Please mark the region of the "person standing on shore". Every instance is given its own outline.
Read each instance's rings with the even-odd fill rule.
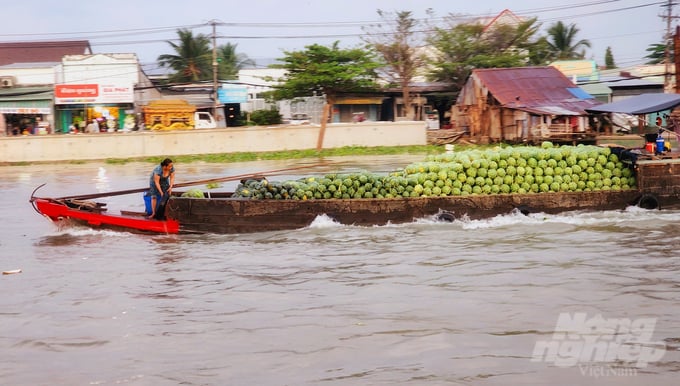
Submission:
[[[174,184],[175,174],[175,170],[173,165],[173,161],[169,158],[165,158],[159,165],[154,168],[150,176],[150,189],[149,194],[151,197],[151,204],[152,212],[149,218],[164,220],[164,214],[165,204],[169,198]]]

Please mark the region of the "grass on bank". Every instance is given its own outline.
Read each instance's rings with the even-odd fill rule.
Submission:
[[[108,164],[124,164],[134,162],[160,163],[163,159],[167,157],[178,163],[204,162],[211,163],[226,163],[268,160],[289,160],[308,158],[317,158],[347,156],[394,155],[416,155],[420,154],[424,157],[433,154],[440,154],[446,151],[444,145],[414,145],[410,146],[392,146],[370,147],[349,146],[345,147],[324,149],[320,151],[313,149],[264,152],[246,152],[211,154],[181,155],[174,155],[170,154],[162,156],[146,157],[114,158],[91,160],[54,161],[30,162],[13,162],[0,164],[2,166],[25,166],[33,164],[50,163],[83,164],[94,162],[104,162]],[[503,144],[477,145],[473,144],[455,144],[455,151],[462,151],[472,149],[484,149],[489,147],[506,146]]]
[[[431,154],[439,154],[445,151],[444,146],[436,145],[416,145],[412,146],[366,147],[351,146],[338,148],[323,149],[319,151],[314,149],[300,150],[293,150],[269,152],[248,152],[213,154],[185,155],[166,155],[177,163],[189,163],[198,161],[212,163],[222,163],[243,162],[267,160],[277,160],[347,156],[420,154],[424,156]],[[158,163],[167,156],[158,156],[156,157],[130,158],[128,159],[107,159],[105,163],[114,164],[124,164],[130,162],[145,162]],[[456,145],[456,149],[463,149],[466,145]]]

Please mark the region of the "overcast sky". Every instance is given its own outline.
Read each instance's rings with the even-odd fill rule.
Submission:
[[[177,38],[177,28],[191,28],[195,33],[212,34],[211,21],[220,23],[217,27],[218,44],[237,43],[237,51],[245,54],[260,64],[283,56],[283,50],[302,50],[306,45],[317,43],[327,45],[338,39],[342,47],[352,47],[360,42],[361,26],[381,20],[375,11],[412,11],[416,18],[427,18],[426,9],[431,8],[438,19],[451,13],[475,16],[493,16],[507,8],[521,16],[538,18],[545,28],[559,20],[575,24],[580,30],[578,39],[588,39],[592,45],[587,56],[603,64],[606,47],[611,46],[616,63],[620,67],[643,63],[648,45],[663,41],[667,23],[659,16],[667,13],[666,1],[620,0],[403,0],[255,0],[245,1],[223,0],[71,0],[64,2],[40,0],[3,1],[3,20],[0,26],[0,41],[20,41],[86,39],[90,41],[95,53],[121,52],[135,53],[148,71],[153,71],[158,55],[173,52],[166,40]],[[675,6],[673,14],[679,14],[680,6]],[[677,23],[673,18],[672,31]]]

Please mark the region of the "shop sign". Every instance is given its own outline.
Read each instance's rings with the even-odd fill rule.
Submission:
[[[49,100],[32,100],[28,101],[22,100],[16,101],[0,101],[0,114],[52,114],[52,109],[50,105],[51,101]]]
[[[248,94],[247,87],[243,86],[235,85],[228,85],[226,84],[217,90],[218,92],[218,100],[222,103],[246,103],[248,98]]]
[[[100,85],[100,92],[101,94],[100,103],[134,103],[134,89],[132,85],[129,85]]]
[[[55,87],[55,104],[72,104],[95,103],[134,103],[134,89],[132,85],[112,85],[90,84],[57,84]]]
[[[10,107],[0,107],[0,114],[51,114],[51,108],[32,108]]]
[[[55,104],[80,103],[93,103],[99,97],[99,86],[96,84],[57,84],[55,87]]]

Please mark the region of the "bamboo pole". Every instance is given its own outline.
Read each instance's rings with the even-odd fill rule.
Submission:
[[[249,173],[237,175],[192,181],[174,184],[173,188],[199,185],[220,182],[236,181],[243,179],[263,177],[269,175],[297,170],[326,165],[322,163],[315,164],[264,171],[255,173]],[[149,191],[149,186],[142,188],[138,188],[118,191],[98,193],[82,195],[65,196],[59,198],[55,198],[56,200],[65,199],[79,199],[84,200],[104,197],[124,195]]]

